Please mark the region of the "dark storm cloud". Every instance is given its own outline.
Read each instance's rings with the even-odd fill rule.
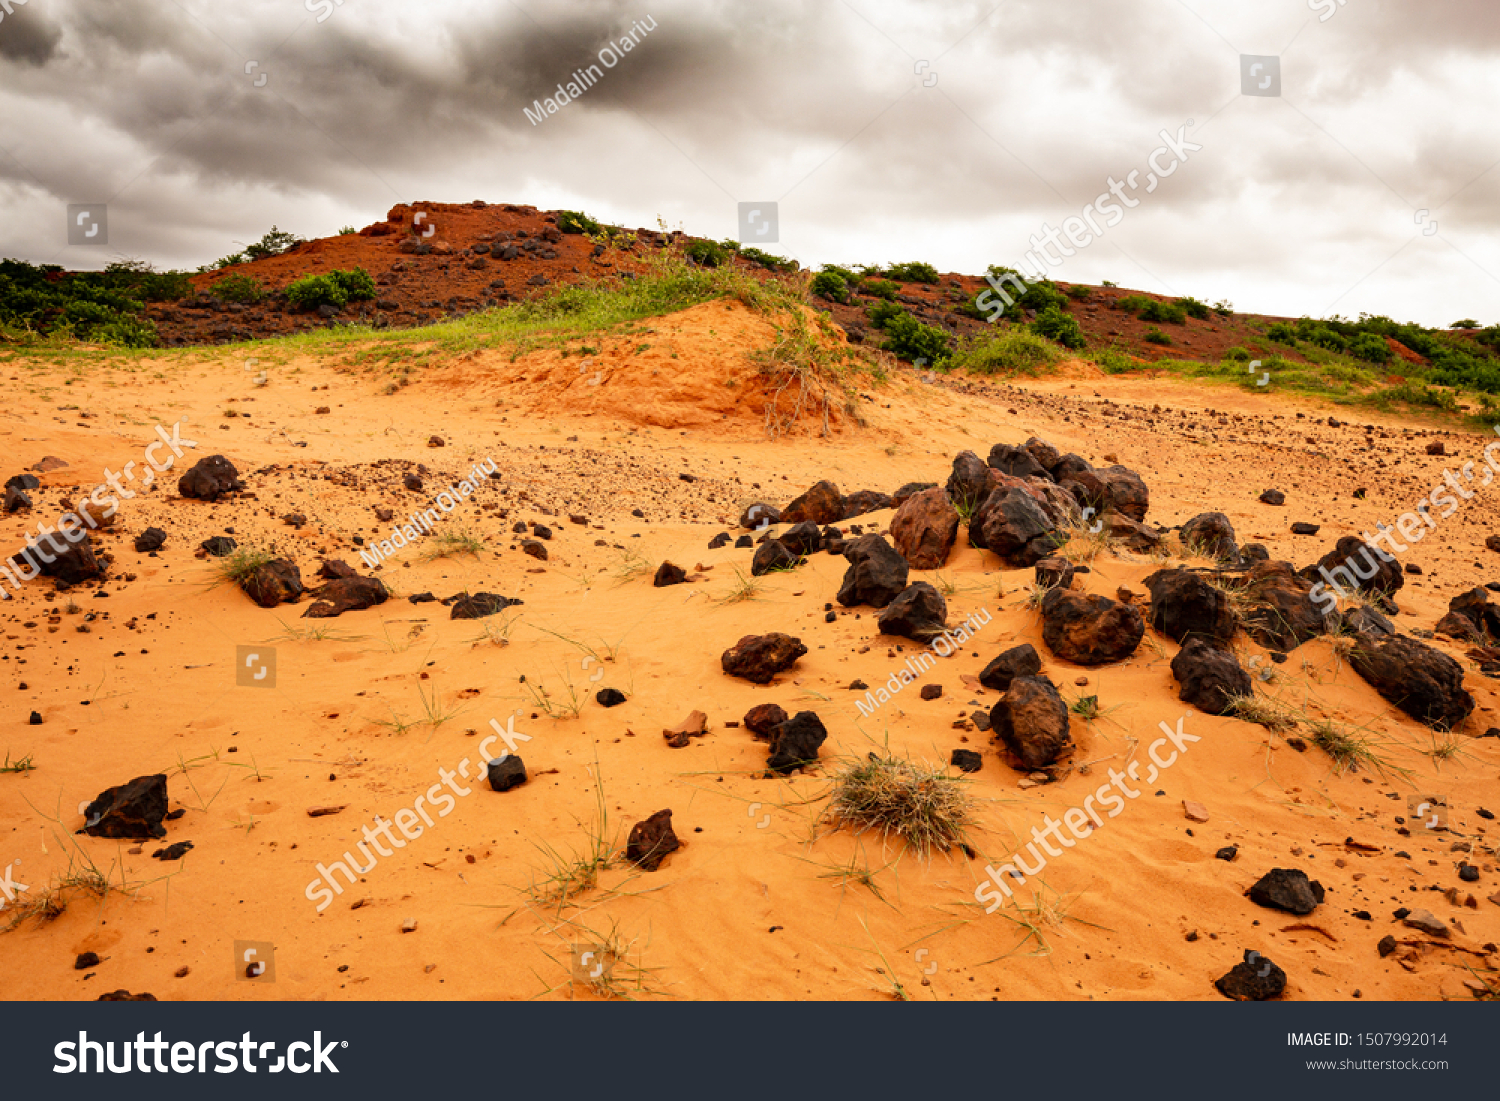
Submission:
[[[1500,25],[1487,0],[1421,5],[1384,0],[1088,0],[934,4],[915,0],[773,0],[763,3],[615,0],[536,2],[349,0],[338,6],[282,0],[226,4],[195,0],[30,0],[0,24],[0,199],[13,211],[0,251],[46,260],[58,253],[58,203],[111,200],[111,244],[162,263],[200,263],[276,223],[310,235],[378,219],[394,201],[482,199],[579,206],[635,226],[666,219],[717,237],[733,233],[736,200],[782,200],[783,250],[809,261],[927,256],[941,267],[971,271],[1019,260],[1031,234],[1078,211],[1187,123],[1202,148],[1104,240],[1069,260],[1060,277],[1087,280],[1125,273],[1152,289],[1202,279],[1288,310],[1312,289],[1358,284],[1414,235],[1424,208],[1443,228],[1404,253],[1400,270],[1424,270],[1421,287],[1403,286],[1389,266],[1360,287],[1373,306],[1432,309],[1482,284],[1492,300],[1500,264],[1500,143],[1488,104],[1499,92]],[[648,17],[657,25],[580,97],[535,125],[522,113]],[[1241,97],[1238,53],[1283,54],[1283,99]],[[72,249],[64,261],[95,266],[108,257]]]

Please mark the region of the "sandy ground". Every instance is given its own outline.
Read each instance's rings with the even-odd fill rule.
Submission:
[[[0,443],[15,473],[51,455],[69,464],[44,476],[34,512],[0,518],[6,546],[143,451],[160,423],[233,460],[252,495],[212,505],[176,497],[175,477],[126,503],[99,543],[114,556],[106,583],[56,595],[40,580],[0,607],[0,754],[34,758],[34,771],[0,775],[0,860],[32,894],[92,861],[116,886],[102,901],[73,890],[65,913],[0,934],[0,986],[14,999],[90,999],[119,988],[167,999],[597,998],[570,978],[572,946],[612,941],[625,951],[612,976],[626,994],[688,999],[874,999],[901,988],[918,999],[1219,999],[1211,983],[1254,948],[1287,970],[1293,999],[1468,999],[1469,970],[1496,966],[1500,924],[1492,823],[1477,812],[1500,804],[1494,685],[1447,639],[1479,706],[1460,738],[1463,755],[1436,763],[1432,733],[1390,707],[1319,639],[1291,653],[1272,690],[1313,713],[1365,728],[1413,778],[1334,774],[1321,751],[1179,703],[1168,666],[1177,646],[1152,633],[1128,662],[1086,671],[1050,656],[1022,599],[1032,571],[1006,571],[962,541],[937,581],[949,585],[949,623],[991,611],[977,638],[922,679],[944,689],[930,702],[909,687],[873,716],[859,716],[849,682],[882,683],[917,647],[876,633],[872,608],[841,609],[824,621],[846,563],[825,554],[762,582],[758,600],[725,603],[751,552],[706,547],[755,498],[784,504],[820,477],[851,491],[946,479],[954,453],[1038,435],[1099,463],[1111,455],[1146,478],[1153,521],[1171,526],[1207,509],[1227,512],[1241,537],[1303,566],[1345,535],[1391,520],[1486,441],[1392,418],[1352,418],[1284,397],[1155,380],[1071,376],[1023,387],[918,385],[909,374],[833,411],[834,434],[765,438],[758,385],[743,353],[766,339],[763,322],[720,302],[605,342],[591,360],[492,351],[425,372],[392,394],[381,377],[306,358],[270,364],[264,387],[229,353],[70,378],[63,369],[13,358]],[[418,543],[379,570],[397,598],[334,620],[297,619],[308,603],[267,611],[213,578],[196,545],[217,533],[292,555],[310,584],[323,553],[365,570],[350,537],[385,538],[375,506],[404,517],[428,497],[401,489],[401,475],[425,465],[429,492],[491,457],[499,470],[451,519],[489,538],[484,553],[424,561]],[[923,864],[899,845],[817,821],[838,763],[883,748],[940,764],[957,748],[984,750],[974,860],[955,850]],[[1000,649],[1032,642],[1066,696],[1098,694],[1105,716],[1073,725],[1078,768],[1061,783],[1027,788],[965,717],[997,696],[966,684]],[[974,887],[1049,815],[1061,816],[1178,719],[1198,741],[1119,817],[1054,860],[1018,906],[984,914]],[[1456,593],[1500,576],[1482,539],[1498,529],[1494,486],[1404,557],[1424,569],[1402,592],[1399,629],[1430,628]],[[587,847],[600,804],[609,841],[665,807],[684,846],[651,874],[618,862],[561,909],[528,890]],[[390,821],[440,781],[449,769],[453,807],[319,911],[308,886],[379,818]],[[160,844],[86,838],[79,807],[108,786],[166,771],[175,819]],[[763,702],[816,711],[829,730],[822,769],[791,779],[764,778],[765,746],[732,723]],[[809,653],[774,685],[759,687],[723,675],[718,655],[743,635],[776,630],[800,636]],[[1307,919],[1255,907],[1243,893],[1271,867],[1303,868],[1329,892]],[[479,781],[480,741],[512,715],[531,782],[502,795]],[[467,590],[523,599],[506,620],[450,621],[446,607],[405,597]],[[1100,556],[1075,586],[1112,596],[1159,568],[1142,555]],[[1410,834],[1409,795],[1446,795],[1454,834]],[[275,648],[275,687],[238,686],[236,647]],[[274,981],[242,981],[236,940],[274,944]],[[1398,906],[1429,909],[1453,926],[1443,946],[1391,918]],[[545,564],[518,549],[517,520],[552,528]],[[674,750],[660,735],[698,708],[709,732]],[[695,574],[692,584],[653,588],[650,573],[667,559]],[[153,523],[169,533],[157,558],[134,552],[132,538]],[[187,839],[195,845],[180,862],[151,859],[155,848]],[[607,710],[587,696],[608,686],[629,698]],[[1323,524],[1316,538],[1290,536],[1294,519]],[[1206,824],[1184,819],[1183,799],[1208,807]],[[1283,509],[1256,501],[1272,485],[1288,494]],[[1459,882],[1461,858],[1481,867],[1479,883]],[[1390,933],[1404,948],[1382,959],[1375,944]],[[543,689],[565,717],[545,715],[533,691]],[[852,521],[884,531],[889,510]]]

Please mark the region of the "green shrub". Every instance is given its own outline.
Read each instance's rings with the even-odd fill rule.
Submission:
[[[1107,374],[1119,374],[1136,369],[1136,364],[1133,358],[1127,352],[1112,344],[1109,348],[1097,350],[1090,356]]]
[[[951,354],[948,334],[944,330],[921,322],[911,315],[903,311],[888,319],[883,326],[888,338],[882,346],[902,359],[913,361],[924,359],[929,363],[935,365],[947,360]]]
[[[1480,324],[1476,319],[1466,318],[1452,323],[1449,327],[1451,329],[1480,329]]]
[[[1223,356],[1223,360],[1238,362],[1249,362],[1252,358],[1251,353],[1243,347],[1239,346],[1235,346],[1226,350]]]
[[[337,234],[341,236],[352,235],[357,235],[358,231],[354,226],[345,226],[340,228]]]
[[[1379,364],[1389,363],[1394,354],[1385,338],[1366,332],[1358,335],[1349,345],[1349,354],[1356,358],[1369,362]]]
[[[1266,338],[1279,343],[1292,344],[1297,343],[1297,331],[1290,325],[1284,322],[1275,322],[1266,331]]]
[[[1033,330],[1040,335],[1053,340],[1067,348],[1076,350],[1084,348],[1087,343],[1076,319],[1070,314],[1056,306],[1050,306],[1038,314],[1032,325]]]
[[[304,242],[304,239],[280,230],[274,225],[259,241],[246,247],[243,254],[251,261],[279,255]]]
[[[1143,339],[1147,342],[1159,345],[1169,345],[1173,343],[1172,339],[1158,328],[1153,327],[1144,335]]]
[[[1181,306],[1176,304],[1163,302],[1156,300],[1149,300],[1147,305],[1142,308],[1138,316],[1143,321],[1158,323],[1184,324],[1186,319],[1186,310]]]
[[[1233,305],[1226,300],[1222,300],[1214,304],[1213,309],[1220,317],[1227,318],[1233,315]]]
[[[348,303],[347,293],[331,273],[323,275],[307,275],[288,285],[284,291],[289,302],[301,309],[314,309],[326,305],[340,308]]]
[[[862,293],[882,298],[888,301],[893,301],[900,288],[898,284],[884,279],[869,279],[864,282],[861,288]]]
[[[772,272],[796,272],[799,268],[798,263],[793,260],[767,253],[757,248],[749,246],[740,246],[738,250],[740,256]]]
[[[1072,285],[1068,287],[1066,292],[1069,297],[1077,301],[1082,301],[1088,299],[1092,293],[1092,288],[1085,285]]]
[[[862,277],[846,267],[830,264],[825,264],[820,269],[822,273],[834,274],[842,278],[848,290],[852,293],[858,290],[862,282]]]
[[[939,282],[940,275],[933,266],[927,263],[915,261],[891,265],[885,273],[889,279],[902,283],[912,283],[935,284]]]
[[[1052,307],[1063,309],[1069,300],[1051,280],[1030,281],[1014,269],[992,264],[987,270],[987,275],[1003,286],[1006,295],[1012,299],[1010,306],[1004,308],[1001,316],[1013,321],[1021,321],[1025,316],[1025,311],[1032,310],[1039,314]],[[976,295],[976,311],[981,309],[978,299],[985,299],[984,310],[977,315],[989,321],[994,310],[1003,306],[1004,301],[992,287]],[[1017,296],[1017,280],[1025,286],[1025,290]]]
[[[258,281],[246,274],[234,274],[226,277],[213,284],[210,291],[213,295],[223,300],[243,304],[254,304],[262,300],[266,294]]]
[[[703,267],[716,268],[725,263],[729,257],[729,251],[719,244],[707,239],[693,240],[687,247],[686,254],[691,260]]]
[[[849,298],[849,291],[845,279],[835,271],[824,270],[813,276],[810,285],[810,293],[832,301],[846,303]]]
[[[1183,297],[1176,300],[1176,305],[1182,308],[1189,316],[1199,320],[1209,320],[1212,311],[1208,305],[1192,297]]]
[[[1132,294],[1120,297],[1114,301],[1113,308],[1127,312],[1136,313],[1153,304],[1154,300],[1144,295],[1138,294]]]
[[[867,308],[867,313],[874,328],[883,329],[892,318],[906,314],[904,308],[897,304],[888,300],[882,300]]]
[[[951,368],[984,374],[996,374],[1033,373],[1056,362],[1061,357],[1055,345],[1037,335],[1028,328],[1015,327],[987,331],[976,338],[963,344],[950,362]]]
[[[599,234],[600,224],[585,213],[568,210],[558,212],[556,224],[558,229],[565,234]]]
[[[375,299],[377,292],[373,278],[363,268],[357,267],[350,271],[338,270],[329,273],[338,284],[349,300],[366,300]]]

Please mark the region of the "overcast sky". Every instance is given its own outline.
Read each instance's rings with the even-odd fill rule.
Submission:
[[[1464,316],[1500,323],[1500,5],[1496,0],[1015,0],[979,4],[878,0],[574,0],[0,0],[0,255],[90,269],[122,256],[191,269],[256,239],[273,224],[308,237],[380,220],[395,202],[483,200],[580,209],[631,228],[666,223],[715,238],[739,236],[738,203],[777,203],[779,242],[761,246],[811,265],[923,259],[944,270],[979,274],[991,263],[1019,266],[1030,242],[1139,170],[1134,207],[1053,270],[1055,278],[1230,300],[1241,310],[1297,315],[1380,313],[1442,327]],[[68,245],[68,204],[108,202],[108,246]],[[593,63],[603,75],[580,96],[534,124],[523,111]],[[1241,54],[1280,58],[1281,95],[1243,95]],[[1147,195],[1148,158],[1185,126],[1184,159]],[[627,53],[618,44],[634,25],[655,22]],[[598,56],[613,41],[615,65]]]

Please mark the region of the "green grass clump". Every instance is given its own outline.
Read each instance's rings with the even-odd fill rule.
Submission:
[[[966,843],[967,830],[974,822],[973,801],[961,780],[948,776],[943,770],[889,757],[870,757],[846,766],[836,775],[827,815],[834,821],[852,826],[858,833],[871,828],[885,837],[895,835],[906,841],[920,858],[926,858],[933,849],[946,850]]]
[[[350,301],[372,299],[377,295],[373,278],[362,268],[356,268],[351,271],[336,270],[325,274],[304,276],[288,285],[284,293],[291,304],[302,309],[315,309],[324,305],[342,307]]]
[[[1086,340],[1075,317],[1056,306],[1050,306],[1038,314],[1032,325],[1033,330],[1040,335],[1056,342],[1069,349],[1078,350],[1086,347]]]
[[[848,285],[844,278],[836,272],[825,270],[814,275],[809,285],[809,293],[833,301],[845,304],[849,298],[849,292]]]
[[[895,264],[887,268],[885,273],[888,278],[899,283],[911,283],[934,284],[939,282],[939,273],[931,264],[915,261]]]
[[[210,293],[223,300],[248,305],[260,302],[265,296],[265,291],[259,282],[248,275],[236,274],[222,278],[211,286]]]
[[[596,235],[601,232],[601,225],[585,213],[565,210],[558,213],[556,225],[561,232],[567,234],[581,234]]]
[[[887,320],[883,328],[888,337],[882,346],[902,359],[914,362],[920,359],[935,365],[946,361],[951,355],[949,336],[944,330],[919,321],[910,314],[903,311]]]
[[[1056,346],[1027,328],[1013,327],[982,333],[963,342],[950,361],[949,368],[987,375],[1035,374],[1057,362],[1061,358]]]

